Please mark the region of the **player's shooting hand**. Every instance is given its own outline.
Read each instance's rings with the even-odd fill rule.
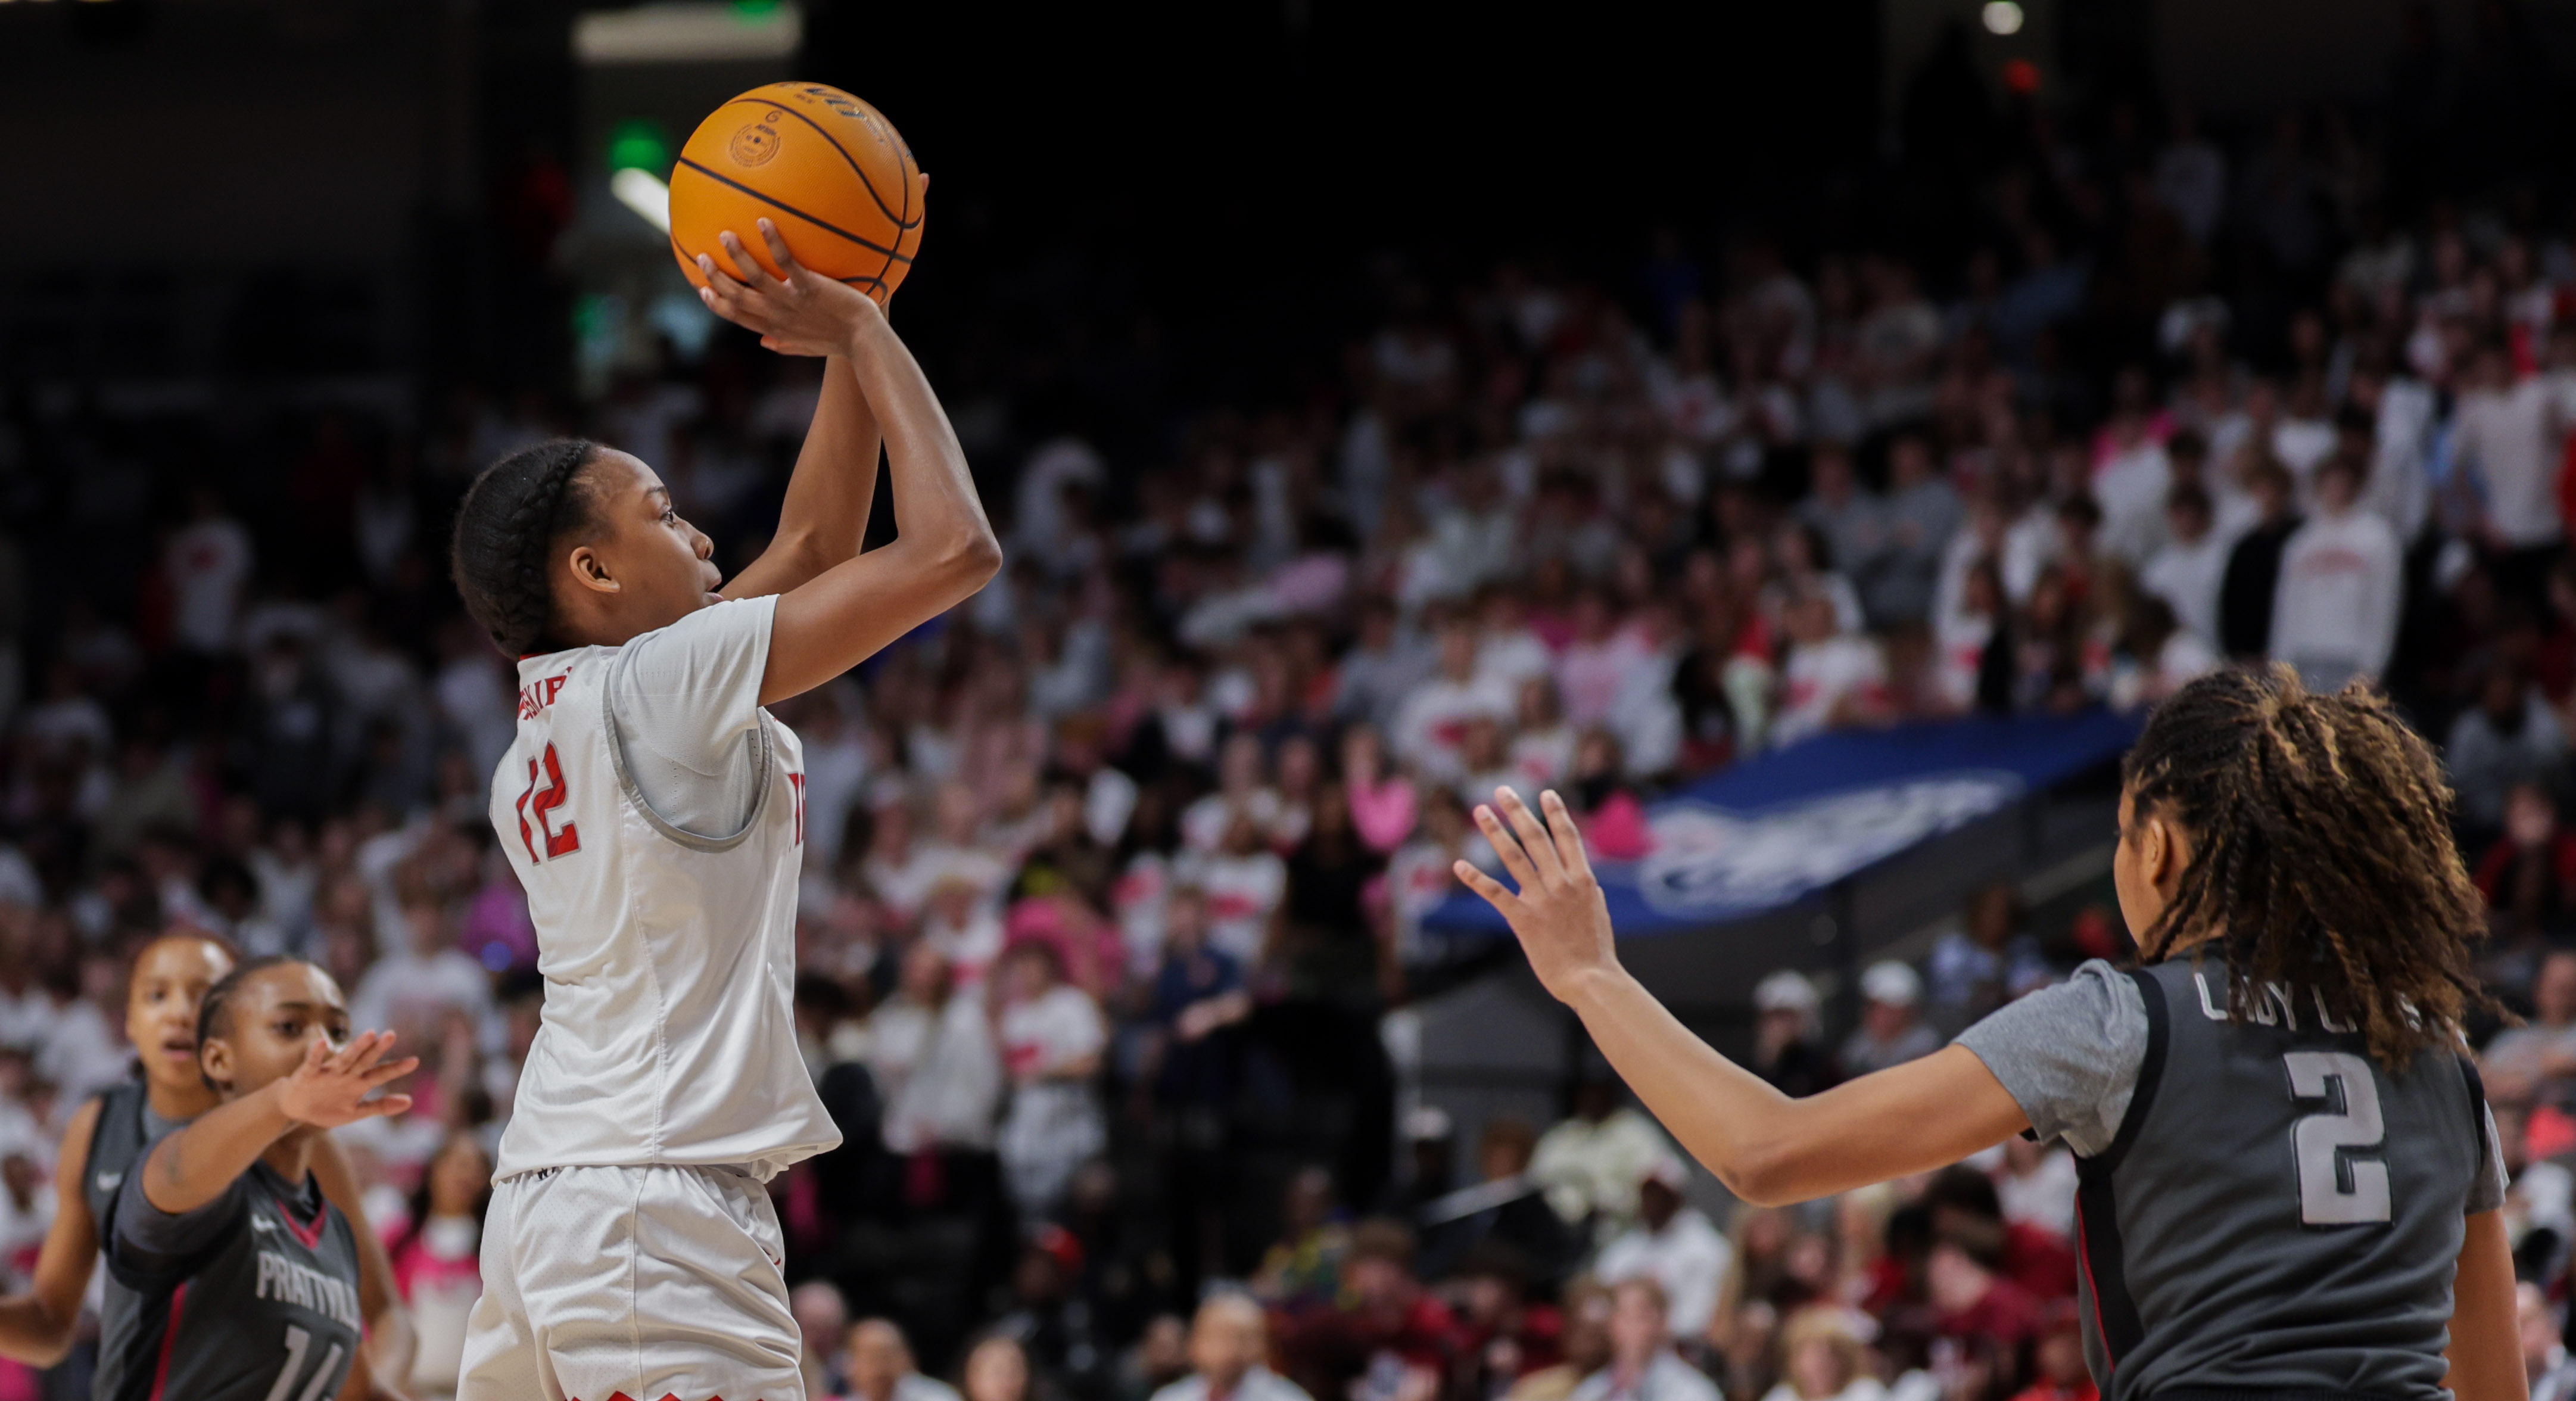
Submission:
[[[367,1117],[401,1114],[411,1106],[411,1095],[390,1093],[369,1101],[365,1096],[418,1067],[417,1056],[386,1062],[384,1058],[396,1039],[393,1031],[363,1033],[336,1051],[323,1037],[315,1036],[301,1065],[277,1083],[278,1109],[296,1122],[331,1129]]]
[[[707,285],[699,295],[717,315],[760,334],[763,347],[783,354],[817,356],[845,352],[858,330],[870,320],[882,320],[883,312],[865,292],[798,264],[771,219],[759,218],[757,228],[783,277],[771,277],[731,230],[718,237],[741,277],[732,276],[710,254],[700,253],[697,260]]]
[[[1555,790],[1543,792],[1544,824],[1510,788],[1499,788],[1493,805],[1477,805],[1474,818],[1519,887],[1517,893],[1462,859],[1452,866],[1457,878],[1503,913],[1543,984],[1561,1000],[1570,999],[1577,983],[1588,975],[1617,969],[1615,946],[1604,894],[1590,866],[1575,821]]]

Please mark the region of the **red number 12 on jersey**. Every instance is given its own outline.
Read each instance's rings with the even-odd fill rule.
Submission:
[[[543,788],[539,788],[540,760],[529,760],[529,784],[516,801],[519,831],[533,862],[558,857],[580,850],[577,826],[567,819],[558,830],[552,825],[549,814],[566,802],[568,795],[555,745],[550,740],[542,754]],[[540,856],[530,824],[531,817],[545,838],[544,853]]]

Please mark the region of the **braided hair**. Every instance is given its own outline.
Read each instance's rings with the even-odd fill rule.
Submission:
[[[201,1051],[211,1037],[229,1030],[230,1004],[244,982],[251,976],[268,969],[304,961],[285,954],[270,954],[240,962],[210,986],[201,998],[197,1026],[197,1043]],[[201,1061],[200,1075],[209,1089],[221,1090],[210,1076],[204,1074]]]
[[[593,504],[579,479],[601,449],[586,439],[554,439],[515,452],[484,470],[468,489],[456,518],[451,550],[452,574],[469,612],[506,656],[515,657],[557,649],[552,635],[555,611],[550,563],[556,541],[592,526]]]
[[[2486,932],[2480,900],[2463,867],[2449,827],[2451,798],[2439,761],[2382,695],[2357,682],[2329,695],[2308,692],[2288,666],[2227,670],[2190,682],[2156,710],[2124,764],[2124,780],[2137,813],[2160,811],[2188,830],[2192,851],[2173,900],[2139,943],[2154,958],[2184,939],[2205,939],[2227,965],[2232,1009],[2240,1016],[2263,984],[2308,985],[2344,1018],[2357,1022],[2375,1059],[2398,1070],[2419,1050],[2456,1042],[2466,1015],[2496,1006],[2475,973],[2470,944]]]

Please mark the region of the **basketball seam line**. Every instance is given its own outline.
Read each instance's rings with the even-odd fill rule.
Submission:
[[[682,155],[678,163],[726,186],[791,214],[870,250],[887,254],[891,260],[899,260],[908,265],[914,260],[871,240],[849,232],[765,193],[727,177]]]
[[[757,101],[746,97],[735,99],[726,105],[759,105],[775,108],[804,122],[826,140],[859,177],[881,213],[895,222],[901,231],[916,227],[918,223],[906,223],[903,217],[885,205],[866,172],[828,130],[789,104],[765,99]],[[904,196],[905,210],[909,213],[909,190],[908,184]],[[898,143],[899,167],[902,163],[902,152]]]

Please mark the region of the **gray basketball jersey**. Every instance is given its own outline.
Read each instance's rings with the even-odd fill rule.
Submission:
[[[136,1077],[120,1083],[98,1095],[100,1107],[83,1173],[81,1190],[103,1242],[110,1209],[123,1178],[141,1161],[154,1135],[147,1121],[148,1087]]]
[[[117,1337],[103,1337],[94,1394],[101,1401],[315,1401],[336,1395],[354,1360],[362,1334],[357,1247],[348,1221],[324,1199],[310,1176],[298,1189],[263,1162],[254,1164],[213,1204],[216,1226],[208,1241],[176,1257],[155,1256],[139,1244],[134,1222],[122,1222],[109,1237],[112,1280],[134,1295],[133,1323]],[[130,1174],[115,1206],[126,1213],[148,1208]]]
[[[2079,1161],[2079,1290],[2088,1359],[2108,1401],[2255,1390],[2442,1401],[2453,1281],[2466,1212],[2481,1173],[2494,1173],[2481,1088],[2465,1055],[2429,1049],[2395,1075],[2370,1059],[2363,1038],[2308,989],[2267,987],[2240,1020],[2231,1020],[2224,968],[2180,958],[2126,975],[2137,983],[2148,1018],[2147,1050],[2126,1113],[2108,1150]]]
[[[82,1190],[103,1250],[111,1244],[112,1214],[123,1181],[138,1170],[154,1141],[177,1126],[150,1111],[147,1084],[136,1077],[103,1092],[82,1180]],[[144,1324],[145,1301],[136,1291],[121,1284],[112,1270],[102,1286],[100,1353],[105,1357],[126,1346]]]

